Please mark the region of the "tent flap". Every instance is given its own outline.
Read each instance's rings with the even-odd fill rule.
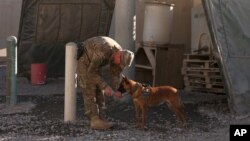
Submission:
[[[235,117],[245,117],[250,115],[250,72],[249,74],[250,66],[250,19],[248,15],[250,12],[249,6],[250,2],[249,0],[203,0],[203,3],[207,17],[211,35],[212,35],[213,42],[218,54],[218,56],[225,79],[227,87],[230,108],[232,112]]]

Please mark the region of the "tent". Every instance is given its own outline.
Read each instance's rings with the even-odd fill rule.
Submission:
[[[249,74],[250,66],[250,20],[248,16],[250,12],[250,7],[249,9],[250,1],[248,0],[203,0],[203,3],[210,30],[212,37],[214,47],[215,46],[217,57],[219,61],[225,78],[227,89],[229,106],[231,110],[232,114],[235,118],[242,118],[250,116],[250,72]]]
[[[47,77],[64,77],[65,49],[65,44],[74,41],[82,41],[90,37],[101,35],[107,35],[109,30],[115,2],[111,0],[45,0],[23,0],[18,38],[18,75],[21,76],[30,77],[30,68],[32,63],[47,63]]]

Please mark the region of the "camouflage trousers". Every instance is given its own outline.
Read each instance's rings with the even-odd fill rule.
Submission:
[[[103,93],[97,85],[91,84],[87,84],[87,86],[86,88],[82,88],[82,94],[84,102],[85,112],[86,115],[90,118],[97,115],[99,116],[100,112],[101,114],[102,112],[105,107],[105,98]]]
[[[105,97],[102,91],[98,85],[97,84],[97,80],[94,79],[96,78],[95,76],[96,74],[89,73],[86,68],[88,68],[88,63],[85,58],[85,60],[79,61],[78,67],[77,70],[77,75],[78,83],[81,88],[82,92],[82,96],[84,101],[85,114],[90,118],[94,116],[99,115],[105,107]]]

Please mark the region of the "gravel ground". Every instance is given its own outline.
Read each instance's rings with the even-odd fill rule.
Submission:
[[[228,140],[229,118],[229,111],[225,100],[210,103],[186,104],[185,105],[189,124],[187,128],[184,128],[176,122],[175,116],[164,106],[154,107],[149,110],[148,129],[142,130],[135,128],[135,118],[134,109],[131,103],[122,103],[111,98],[107,98],[106,118],[114,124],[114,128],[109,130],[100,131],[89,129],[89,122],[86,116],[85,117],[81,98],[78,93],[77,104],[77,121],[73,124],[67,124],[63,122],[64,114],[64,99],[63,95],[59,94],[58,95],[34,96],[19,96],[17,105],[12,107],[3,104],[5,97],[1,96],[0,115],[0,139],[4,141],[11,140],[15,141],[40,140],[94,140],[135,141],[139,140],[146,141],[152,140],[163,141],[180,141],[184,140],[195,141]]]
[[[114,128],[109,130],[102,131],[89,129],[89,122],[87,118],[84,114],[83,102],[79,92],[77,98],[77,118],[75,123],[71,124],[67,124],[63,122],[64,116],[64,79],[49,79],[47,85],[36,86],[30,85],[30,82],[24,78],[18,78],[17,84],[18,104],[14,106],[9,106],[5,104],[5,91],[2,81],[0,88],[0,140],[5,141],[47,141],[51,140],[55,141],[68,140],[72,141],[83,140],[95,141],[98,140],[131,141],[152,141],[150,140],[162,141],[229,141],[229,125],[237,123],[250,123],[249,119],[237,121],[230,118],[230,114],[227,103],[226,96],[209,94],[188,94],[182,91],[181,94],[187,115],[188,127],[184,128],[176,122],[176,119],[172,112],[164,105],[157,107],[150,108],[149,112],[148,129],[142,130],[135,128],[135,115],[134,108],[131,101],[124,100],[116,100],[111,97],[107,97],[106,101],[107,105],[106,116],[108,120],[114,124]]]

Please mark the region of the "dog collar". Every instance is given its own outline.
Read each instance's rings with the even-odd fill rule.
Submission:
[[[137,82],[136,83],[132,90],[131,89],[131,94],[134,94],[137,90],[141,84]]]

